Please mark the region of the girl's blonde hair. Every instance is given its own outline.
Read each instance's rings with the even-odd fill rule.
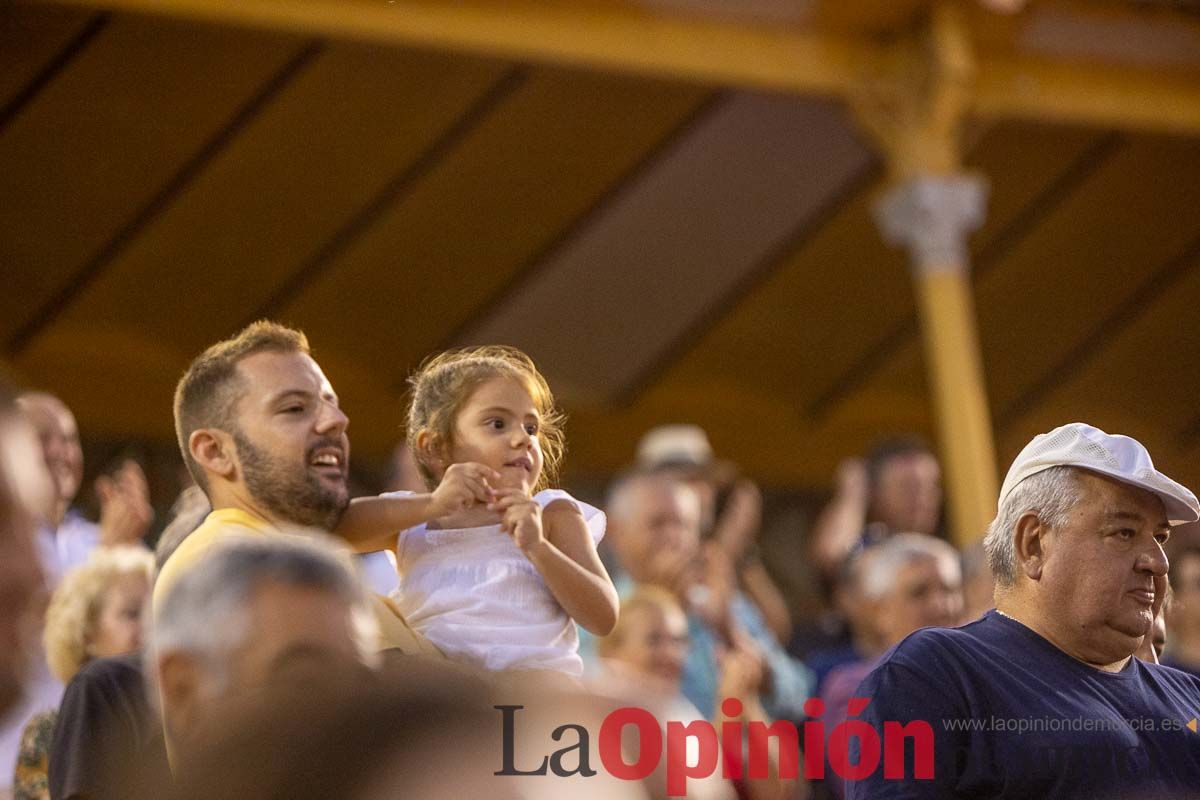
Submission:
[[[55,677],[64,683],[68,682],[90,657],[86,651],[89,638],[94,634],[107,592],[123,578],[133,576],[144,577],[148,585],[152,584],[154,573],[154,559],[150,552],[141,547],[121,546],[100,548],[94,551],[87,562],[69,571],[53,593],[47,610],[43,638],[48,665]]]
[[[565,450],[563,427],[565,417],[557,408],[549,386],[528,355],[513,346],[491,345],[452,350],[427,359],[410,378],[411,398],[408,412],[406,437],[422,477],[430,490],[438,484],[438,478],[427,461],[430,453],[423,453],[416,443],[422,433],[430,434],[432,447],[441,450],[453,445],[455,423],[462,408],[480,386],[493,378],[504,377],[516,380],[528,391],[540,416],[538,437],[543,457],[543,468],[534,491],[546,488],[555,483]]]

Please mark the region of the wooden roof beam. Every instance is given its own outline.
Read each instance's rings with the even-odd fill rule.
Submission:
[[[594,68],[721,86],[847,97],[888,71],[895,49],[867,37],[782,25],[753,25],[655,13],[623,5],[450,2],[443,0],[237,0],[39,0],[45,2],[181,17],[311,35],[464,52],[508,60]],[[1200,135],[1200,67],[1172,66],[1148,70],[1111,63],[978,51],[977,75],[970,105],[974,114],[989,118],[1019,117],[1115,129],[1149,130]],[[1105,17],[1124,14],[1132,26],[1145,21],[1139,13],[1112,10]]]

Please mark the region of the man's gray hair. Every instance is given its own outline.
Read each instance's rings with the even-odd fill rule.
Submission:
[[[944,541],[928,535],[915,533],[901,533],[893,536],[861,553],[852,569],[859,589],[863,596],[872,600],[881,599],[892,591],[901,568],[917,561],[928,560],[951,565],[961,580],[961,565],[958,552],[950,545]]]
[[[605,513],[609,520],[625,520],[633,513],[634,495],[637,490],[646,486],[657,486],[686,494],[699,504],[699,497],[691,486],[675,477],[658,472],[643,470],[630,470],[617,478],[609,488],[606,498]]]
[[[357,578],[329,545],[295,535],[260,539],[240,537],[220,545],[176,580],[155,608],[147,651],[148,675],[155,675],[157,660],[165,653],[186,652],[201,660],[220,682],[225,682],[230,658],[246,641],[251,623],[249,614],[254,593],[271,583],[328,592],[347,602],[352,609],[353,631],[365,661],[373,657],[378,631]]]
[[[1003,501],[996,517],[989,526],[983,542],[989,564],[998,586],[1012,586],[1016,583],[1017,565],[1014,536],[1017,523],[1025,513],[1035,513],[1042,523],[1052,528],[1058,528],[1066,523],[1068,514],[1080,500],[1081,485],[1076,478],[1076,468],[1069,466],[1055,466],[1029,476],[1016,485]]]

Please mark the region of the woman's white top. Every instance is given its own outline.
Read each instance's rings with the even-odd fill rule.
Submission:
[[[498,524],[464,529],[430,529],[423,524],[400,533],[397,545],[397,567],[401,583],[393,596],[408,623],[452,659],[468,662],[489,670],[525,669],[554,670],[580,677],[583,670],[576,625],[553,596],[535,567]],[[559,490],[544,490],[533,497],[544,508],[554,500],[568,500],[578,507],[596,544],[603,538],[606,520],[603,512]]]

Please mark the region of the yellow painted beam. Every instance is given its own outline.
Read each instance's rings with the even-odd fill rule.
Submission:
[[[974,89],[974,112],[981,116],[997,118],[1021,118],[1068,123],[1081,123],[1102,128],[1144,130],[1195,135],[1200,134],[1200,70],[1152,70],[1093,63],[1067,62],[1026,56],[980,58]]]
[[[926,264],[924,273],[916,276],[916,287],[921,316],[924,347],[941,435],[939,439],[946,475],[951,526],[956,543],[965,547],[979,540],[995,513],[998,488],[993,435],[980,354],[969,271],[957,264],[946,270]]]
[[[895,65],[895,51],[877,40],[858,34],[779,24],[756,25],[645,11],[625,4],[498,2],[450,2],[442,0],[26,0],[189,18],[341,39],[353,39],[471,53],[507,60],[584,67],[725,86],[843,97],[853,94]],[[1112,64],[1009,53],[978,51],[974,95],[969,101],[973,114],[987,118],[1015,117],[1111,128],[1200,134],[1200,68],[1169,67],[1150,70]],[[1143,15],[1124,11],[1131,25],[1145,21]],[[971,25],[986,25],[987,19],[971,18]]]
[[[579,66],[722,85],[837,95],[847,90],[877,51],[872,45],[850,38],[767,25],[753,26],[650,13],[635,8],[564,4],[423,2],[406,0],[61,0],[57,3],[183,17],[336,38],[346,38],[464,52],[508,60]]]

